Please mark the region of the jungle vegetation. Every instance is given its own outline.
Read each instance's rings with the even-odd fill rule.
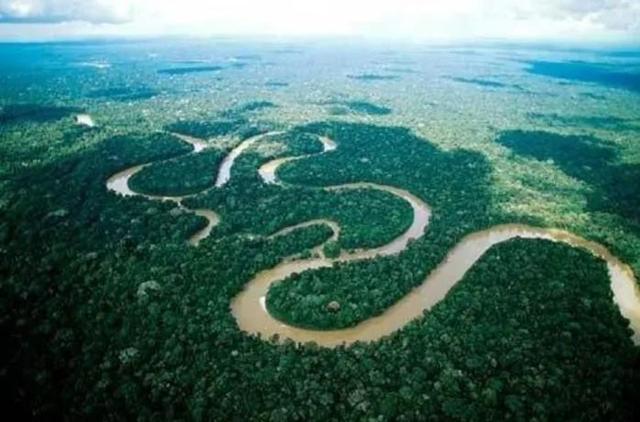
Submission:
[[[333,101],[327,103],[333,106],[329,109],[330,113],[335,115],[346,114],[350,112],[367,115],[375,116],[388,115],[393,111],[390,108],[365,101]]]
[[[640,165],[620,162],[614,146],[592,136],[561,135],[549,132],[535,131],[516,131],[503,132],[496,141],[512,150],[517,154],[543,161],[548,161],[569,175],[586,183],[593,192],[588,196],[589,206],[593,210],[619,214],[634,223],[640,232],[640,172]]]
[[[280,81],[267,81],[266,83],[265,81],[265,86],[278,88],[282,87],[286,87],[289,86],[289,83]]]
[[[344,54],[349,60],[318,61],[323,75],[305,68],[312,54],[306,47],[266,48],[257,52],[278,71],[247,67],[235,69],[233,82],[206,77],[169,77],[157,69],[176,69],[178,61],[211,56],[153,45],[71,43],[64,45],[0,46],[0,116],[0,330],[0,395],[4,409],[17,420],[465,420],[636,420],[639,413],[640,354],[612,297],[605,263],[583,250],[543,240],[514,239],[490,249],[439,304],[397,332],[381,340],[329,349],[241,333],[228,305],[252,277],[292,256],[306,256],[333,236],[329,227],[320,223],[271,237],[284,227],[318,218],[333,220],[341,227],[339,240],[325,244],[324,253],[333,257],[345,249],[378,247],[400,235],[412,221],[411,207],[397,197],[369,188],[329,191],[323,187],[364,181],[405,188],[429,204],[433,212],[424,237],[412,242],[403,254],[304,272],[278,283],[267,295],[266,306],[275,316],[291,324],[320,329],[346,328],[384,311],[424,279],[464,235],[498,224],[521,223],[562,228],[602,243],[640,274],[637,152],[632,128],[619,130],[615,122],[571,120],[573,116],[613,116],[633,125],[633,89],[613,90],[613,82],[592,84],[571,102],[552,80],[590,82],[581,76],[552,75],[581,63],[563,62],[562,68],[527,76],[527,64],[491,55],[492,66],[505,66],[504,81],[551,92],[545,97],[447,82],[441,75],[456,75],[460,54],[448,65],[446,52],[438,50],[438,65],[422,61],[425,51],[408,56],[394,50],[379,54],[380,63],[415,64],[416,71],[394,80],[400,89],[365,92],[389,79],[368,55]],[[220,224],[195,248],[186,241],[207,222],[171,203],[116,195],[104,186],[110,175],[135,165],[153,162],[132,180],[132,187],[168,195],[210,188],[223,152],[250,137],[276,128],[285,133],[260,139],[236,160],[229,183],[183,201],[188,208],[211,208],[221,216]],[[363,123],[373,120],[367,113],[350,111],[329,121],[303,112],[326,97],[350,99],[370,98],[374,105],[394,104],[393,112],[384,115],[385,126]],[[257,169],[271,159],[311,154],[285,163],[277,172],[282,185],[263,184]],[[198,155],[170,132],[201,137],[212,145]],[[70,117],[77,112],[90,112],[99,124],[93,128],[76,126]],[[127,98],[129,85],[164,93],[152,98]],[[289,81],[295,89],[269,90],[265,81]],[[220,46],[219,58],[253,55],[253,50],[231,52]],[[338,146],[324,154],[318,136],[329,136]],[[103,57],[114,66],[100,69],[82,64]],[[403,83],[420,78],[420,98]],[[477,60],[483,53],[465,50],[465,60]],[[148,58],[154,52],[172,52],[169,57]],[[283,115],[276,122],[264,119],[276,111]],[[313,80],[312,90],[301,92],[305,80]],[[340,309],[327,313],[327,304],[336,301]]]
[[[61,119],[69,116],[75,113],[81,112],[81,108],[73,107],[50,105],[22,104],[11,104],[0,107],[0,123],[5,124],[24,122],[34,122],[38,123]]]
[[[625,89],[637,92],[640,91],[640,74],[635,70],[625,71],[615,70],[606,64],[600,63],[578,62],[572,61],[556,62],[540,60],[527,61],[529,67],[527,71],[533,74],[547,76],[566,80],[593,83],[612,87]]]
[[[302,186],[326,186],[362,181],[401,187],[428,201],[434,212],[425,235],[411,244],[400,256],[383,257],[367,261],[335,265],[336,269],[326,268],[304,272],[273,287],[267,297],[267,305],[270,311],[291,324],[322,329],[347,327],[381,312],[415,287],[444,257],[447,251],[461,239],[463,235],[500,221],[498,216],[492,215],[486,204],[489,200],[482,180],[489,176],[489,167],[482,156],[468,151],[443,152],[403,128],[326,122],[304,126],[303,130],[327,136],[336,141],[338,148],[330,153],[284,164],[279,173],[283,181]],[[340,312],[327,312],[325,305],[331,301],[338,301],[342,306]],[[319,306],[309,308],[302,298],[321,297]],[[466,180],[476,180],[476,184],[467,184]]]
[[[155,97],[159,93],[152,89],[141,87],[134,88],[126,87],[114,87],[112,88],[96,89],[89,92],[87,97],[97,99],[106,99],[114,101],[130,101],[143,100]]]
[[[456,77],[452,77],[451,80],[458,82],[472,84],[477,85],[482,87],[499,88],[503,88],[509,86],[505,84],[500,82],[485,79],[471,78]]]
[[[3,350],[5,397],[23,405],[23,411],[44,418],[62,414],[76,418],[172,418],[182,416],[195,419],[301,419],[418,418],[470,420],[583,418],[617,420],[631,420],[637,402],[638,352],[628,340],[629,330],[612,302],[605,265],[588,253],[548,241],[514,240],[495,247],[477,263],[447,298],[423,317],[383,341],[332,350],[265,342],[239,333],[228,311],[229,301],[255,272],[276,264],[284,257],[323,242],[331,234],[324,226],[313,226],[270,240],[232,236],[206,240],[200,249],[184,246],[188,216],[169,217],[166,204],[116,196],[105,192],[102,178],[121,167],[186,152],[171,136],[113,138],[85,156],[39,171],[27,193],[16,190],[16,200],[4,208],[4,245],[26,251],[21,256],[1,254],[4,317],[1,326],[9,342]],[[49,201],[32,206],[34,189],[51,193]],[[68,213],[56,212],[57,225],[44,218],[49,209],[65,205]],[[78,192],[88,190],[82,207],[72,206]],[[20,223],[22,216],[32,217],[30,227]],[[112,237],[106,227],[119,228]],[[12,389],[12,385],[24,385],[30,388]]]
[[[182,157],[178,157],[162,163],[153,164],[136,174],[130,179],[129,184],[133,190],[153,195],[178,196],[196,193],[214,185],[216,175],[215,171],[224,158],[228,151],[224,149],[214,148],[209,148],[197,154],[190,154]]]
[[[225,111],[221,114],[226,117],[233,117],[238,115],[242,115],[251,112],[260,111],[264,109],[272,108],[276,108],[278,106],[272,102],[268,101],[253,101],[246,103],[242,104],[234,108]]]
[[[411,224],[413,211],[405,201],[386,193],[369,189],[350,189],[332,192],[305,186],[287,185],[283,187],[263,184],[257,172],[260,165],[276,158],[320,153],[323,147],[313,132],[307,132],[305,127],[262,141],[237,159],[232,169],[230,182],[222,189],[212,190],[185,202],[189,207],[214,209],[223,217],[219,225],[213,230],[221,235],[242,232],[268,235],[286,227],[313,219],[326,218],[338,222],[341,227],[340,248],[349,249],[379,246],[393,239]]]
[[[510,88],[517,91],[526,91],[521,85],[517,84],[511,84],[488,79],[474,78],[455,77],[451,77],[450,79],[457,82],[469,84],[478,86],[484,88],[492,88],[497,89]]]
[[[180,67],[166,68],[158,70],[158,74],[175,75],[183,75],[193,73],[215,72],[222,70],[222,66],[192,66],[190,67]]]
[[[533,120],[538,121],[546,125],[559,128],[568,126],[573,127],[589,127],[599,129],[605,129],[617,131],[629,130],[631,131],[640,129],[640,121],[631,119],[626,119],[614,116],[586,116],[564,115],[556,113],[529,113],[528,116]]]
[[[245,123],[245,119],[229,119],[225,120],[219,120],[211,122],[187,121],[180,121],[167,125],[166,128],[169,131],[175,132],[199,138],[206,139],[219,136],[229,135],[235,132]]]

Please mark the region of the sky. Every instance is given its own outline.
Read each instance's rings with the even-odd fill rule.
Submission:
[[[213,36],[231,36],[285,38],[350,37],[377,40],[404,40],[412,42],[505,40],[510,41],[553,41],[623,43],[639,44],[640,40],[640,0],[319,0],[315,1],[295,0],[0,0],[0,40],[8,41],[94,38],[98,37]]]

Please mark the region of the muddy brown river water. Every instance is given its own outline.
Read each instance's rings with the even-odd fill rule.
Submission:
[[[371,189],[380,190],[399,197],[407,202],[413,210],[413,221],[408,229],[388,244],[375,248],[344,252],[336,258],[327,258],[322,254],[322,244],[313,249],[313,258],[301,259],[291,257],[272,268],[259,272],[231,302],[231,311],[240,329],[251,334],[260,335],[265,339],[277,334],[281,340],[290,339],[299,343],[314,342],[320,346],[329,347],[361,341],[375,341],[400,329],[442,300],[446,295],[485,252],[493,246],[513,238],[546,239],[584,249],[604,260],[607,264],[614,300],[623,316],[629,320],[634,344],[640,344],[640,290],[631,268],[609,252],[604,246],[564,231],[513,224],[497,226],[465,236],[450,252],[445,259],[425,278],[421,284],[380,315],[368,319],[350,328],[334,330],[314,330],[295,327],[273,318],[265,307],[265,298],[271,284],[295,273],[330,266],[337,262],[347,262],[397,254],[406,249],[410,240],[423,236],[432,212],[426,203],[406,190],[395,187],[369,183],[353,183],[321,188],[326,190]],[[112,176],[107,182],[107,188],[123,196],[139,195],[152,200],[170,200],[184,208],[181,202],[185,197],[152,196],[132,191],[127,185],[130,178],[151,162],[126,169]],[[282,132],[271,132],[245,140],[228,154],[219,168],[215,183],[215,187],[221,187],[229,181],[235,159],[264,136],[276,135]],[[258,171],[264,183],[283,184],[276,176],[277,170],[282,164],[317,154],[282,158],[266,162]],[[208,225],[190,238],[189,242],[193,245],[206,238],[220,219],[213,210],[189,210],[208,219]],[[285,235],[295,229],[318,224],[329,225],[334,235],[328,241],[338,239],[340,227],[332,220],[318,219],[295,225],[274,233],[270,237]],[[191,153],[197,153],[207,146],[206,142],[181,135],[176,136],[195,147]],[[327,153],[337,148],[336,142],[320,136],[324,149],[320,154]]]

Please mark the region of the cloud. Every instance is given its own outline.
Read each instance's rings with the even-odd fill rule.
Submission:
[[[586,21],[600,25],[606,29],[626,31],[640,31],[640,0],[544,0],[542,1],[532,2],[529,11],[531,15],[544,17],[555,20],[565,20]]]
[[[640,1],[635,8],[623,9],[614,9],[598,15],[596,21],[602,24],[607,28],[614,30],[626,31],[635,33],[640,35]]]
[[[133,0],[0,0],[0,23],[54,23],[74,21],[81,21],[93,23],[123,23],[133,20]]]
[[[290,0],[0,0],[0,38],[26,38],[49,34],[53,37],[93,35],[218,35],[329,36],[359,36],[382,39],[400,38],[418,41],[437,39],[494,39],[633,40],[640,36],[640,0],[350,0],[324,0],[318,1]],[[2,23],[24,23],[20,30],[16,30],[15,25],[2,25]],[[102,23],[116,23],[121,25],[95,25]]]

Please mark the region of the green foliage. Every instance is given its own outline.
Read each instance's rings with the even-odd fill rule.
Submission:
[[[270,234],[286,227],[313,219],[324,218],[337,221],[341,227],[340,248],[345,249],[379,246],[392,240],[410,225],[412,218],[412,210],[406,202],[390,194],[370,189],[358,189],[339,191],[326,191],[314,188],[266,185],[259,178],[256,169],[262,164],[274,158],[318,153],[322,151],[322,146],[313,133],[306,133],[304,128],[273,137],[272,141],[282,142],[286,149],[268,149],[266,155],[247,151],[236,160],[229,183],[224,188],[209,191],[195,198],[187,200],[186,204],[193,208],[214,208],[222,217],[220,224],[215,231],[220,234],[228,234],[240,232]]]
[[[323,251],[325,256],[329,258],[335,258],[339,256],[341,251],[339,242],[331,241],[333,242],[329,242],[324,246]]]
[[[196,137],[206,139],[224,136],[234,135],[244,139],[267,131],[269,129],[262,123],[252,122],[250,118],[252,113],[255,113],[265,109],[277,107],[274,103],[267,101],[254,101],[220,112],[218,118],[211,121],[205,121],[183,120],[167,125],[166,128],[169,131]]]
[[[222,67],[218,66],[191,66],[189,67],[179,67],[159,69],[158,72],[159,74],[172,75],[183,75],[192,73],[196,73],[215,72],[222,70]]]
[[[268,308],[281,319],[294,325],[324,329],[345,328],[382,312],[418,285],[431,270],[444,259],[446,253],[466,234],[500,221],[490,213],[490,201],[485,191],[487,185],[488,165],[481,155],[465,151],[443,152],[402,128],[328,122],[309,125],[300,129],[330,137],[337,142],[338,148],[330,153],[285,164],[279,174],[284,181],[300,185],[332,185],[361,181],[401,187],[417,195],[433,208],[433,216],[423,237],[413,242],[407,250],[398,256],[380,257],[374,260],[338,264],[334,267],[307,271],[293,278],[287,279],[272,288],[267,295]],[[387,224],[394,221],[392,215],[378,215],[379,205],[364,208],[353,203],[345,211],[346,216],[362,210],[352,224],[362,224],[368,241],[358,244],[345,241],[348,225],[342,220],[338,221],[344,230],[340,242],[342,248],[371,247],[390,241],[402,232],[387,229]],[[304,297],[317,297],[342,303],[342,312],[328,314],[324,309],[305,306]],[[407,219],[412,219],[411,209]],[[396,202],[405,203],[394,197]]]
[[[513,240],[491,249],[439,305],[395,334],[378,342],[326,350],[311,345],[277,344],[240,333],[228,307],[231,300],[256,273],[323,243],[332,235],[328,227],[318,224],[272,238],[240,236],[246,232],[268,234],[288,225],[321,217],[333,219],[342,226],[340,245],[369,247],[401,234],[412,217],[407,205],[393,196],[368,189],[334,192],[296,186],[368,181],[397,186],[412,191],[432,205],[434,214],[424,239],[416,240],[403,255],[307,272],[269,293],[267,305],[282,292],[318,306],[298,319],[315,325],[345,326],[379,312],[411,289],[464,234],[502,220],[492,201],[504,199],[487,194],[489,167],[482,155],[463,151],[444,151],[400,128],[321,122],[294,130],[281,139],[286,148],[263,154],[250,150],[237,161],[229,185],[193,199],[222,213],[221,227],[196,249],[184,242],[204,221],[189,214],[171,215],[173,204],[117,196],[105,189],[105,180],[114,173],[135,164],[186,156],[191,148],[168,134],[111,136],[79,151],[60,155],[50,163],[6,172],[7,193],[0,204],[0,326],[4,339],[0,375],[5,400],[22,407],[25,416],[45,419],[234,420],[418,420],[590,419],[595,420],[633,420],[638,401],[638,352],[629,339],[629,329],[612,301],[605,264],[585,252],[545,241]],[[339,143],[336,151],[286,164],[278,175],[292,186],[264,186],[255,172],[258,165],[272,158],[321,151],[314,134],[328,135]],[[338,301],[340,310],[328,312],[327,302]],[[274,308],[288,310],[290,298]],[[331,315],[324,321],[314,313]]]
[[[475,78],[452,77],[451,80],[458,82],[475,85],[484,88],[491,88],[495,89],[510,88],[520,91],[524,91],[523,87],[517,84],[509,84],[492,80]]]
[[[261,160],[255,155],[247,154],[233,166],[231,182],[222,189],[211,191],[193,199],[188,199],[186,203],[190,207],[215,209],[222,217],[221,223],[216,229],[221,235],[241,232],[269,234],[292,225],[319,218],[326,218],[337,221],[341,227],[340,247],[346,249],[379,246],[392,240],[410,225],[412,217],[412,210],[406,202],[390,194],[370,189],[349,190],[334,192],[298,187],[265,186],[258,181],[254,171]],[[252,176],[244,180],[245,168]]]
[[[217,170],[228,151],[215,148],[210,148],[195,154],[191,154],[148,166],[131,178],[129,184],[134,191],[143,192],[147,194],[174,196],[186,195],[196,193],[214,185]]]
[[[280,88],[289,86],[289,83],[280,81],[267,81],[266,83],[265,81],[265,86],[277,88]]]
[[[224,116],[235,116],[240,115],[251,112],[260,111],[264,109],[274,108],[278,106],[270,101],[251,101],[253,102],[246,103],[239,106],[226,111],[221,114]]]
[[[74,113],[78,113],[82,110],[76,107],[72,107],[49,105],[23,104],[13,104],[0,107],[0,123],[5,124],[21,122],[44,122],[56,120],[69,116]]]
[[[345,105],[355,112],[371,115],[386,115],[391,113],[391,109],[387,107],[377,105],[369,102],[363,101],[350,101],[345,103]]]
[[[617,131],[627,130],[631,131],[640,129],[640,125],[635,120],[622,118],[614,116],[593,116],[565,115],[557,113],[527,113],[532,120],[538,121],[547,126],[564,127],[570,126],[577,127],[583,127],[587,126],[599,129],[607,129]],[[592,95],[584,95],[589,98],[600,99],[605,99]]]
[[[563,171],[569,175],[585,182],[594,191],[588,197],[591,210],[619,214],[636,223],[638,233],[640,233],[640,164],[621,163],[613,146],[591,136],[565,136],[549,132],[516,130],[502,133],[497,141],[520,155],[557,165]]]
[[[327,103],[331,105],[329,109],[330,114],[337,115],[342,115],[347,114],[350,112],[374,116],[388,115],[393,111],[389,108],[365,101],[332,101]]]
[[[142,100],[150,99],[159,94],[153,89],[142,87],[133,88],[127,87],[114,87],[112,88],[96,89],[89,92],[87,96],[88,98],[101,99],[106,99],[114,101],[124,102]]]
[[[537,60],[532,60],[527,62],[530,67],[526,70],[533,74],[570,81],[575,81],[586,82],[621,89],[625,89],[635,92],[640,92],[640,75],[637,70],[627,71],[620,71],[616,66],[612,66],[607,63],[591,62],[570,60],[557,62],[553,61]]]
[[[205,139],[232,134],[247,122],[243,119],[234,119],[232,120],[219,120],[210,122],[192,121],[180,121],[167,125],[166,128],[169,131]]]

